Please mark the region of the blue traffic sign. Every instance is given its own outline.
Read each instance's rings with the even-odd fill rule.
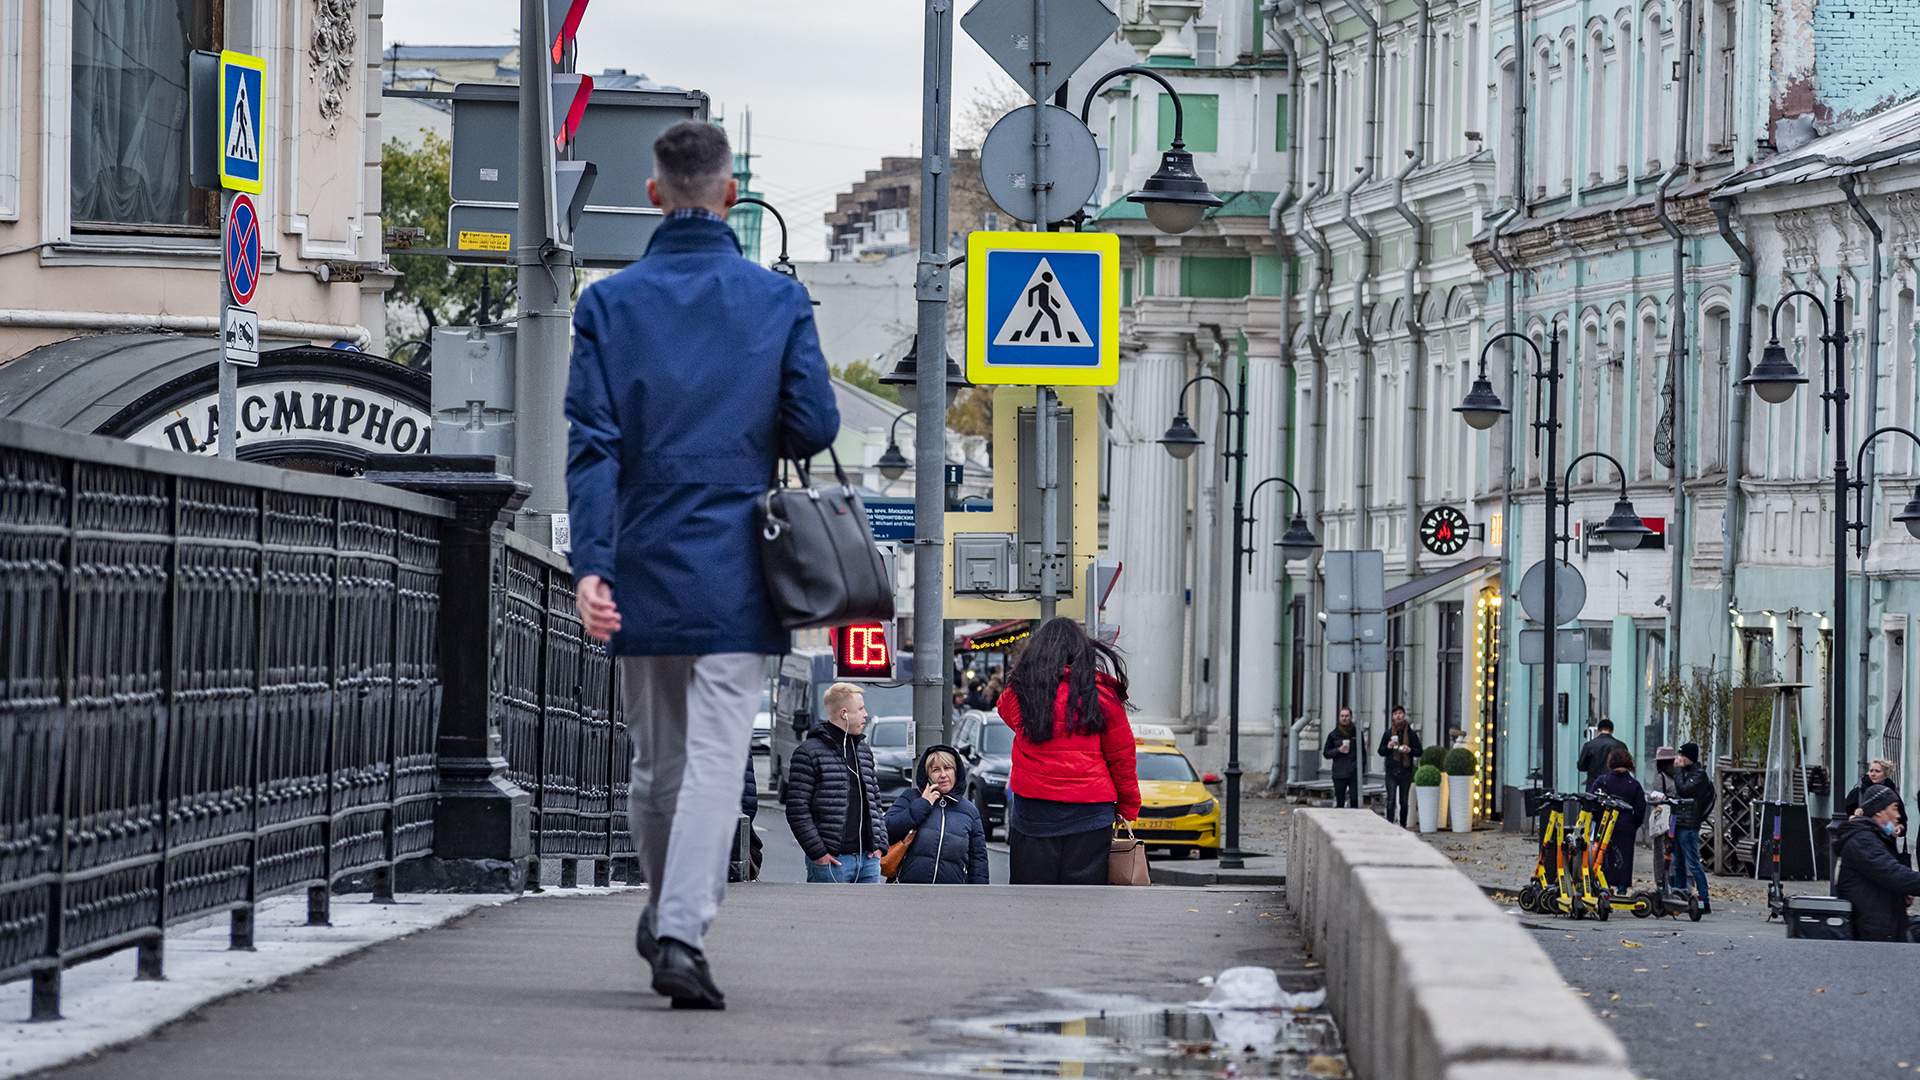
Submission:
[[[244,194],[236,194],[232,199],[223,231],[223,259],[228,285],[234,302],[243,307],[251,303],[259,282],[261,262],[261,240],[258,213],[252,199]]]
[[[874,540],[878,542],[912,540],[915,535],[915,505],[912,500],[874,498],[862,500],[865,508]]]
[[[262,58],[232,51],[222,51],[219,62],[220,106],[220,147],[219,172],[222,188],[260,195],[264,189],[263,142],[259,121],[262,111],[265,62]]]
[[[1118,240],[1113,234],[1091,233],[972,233],[968,240],[968,380],[976,384],[1113,385],[1118,377]]]

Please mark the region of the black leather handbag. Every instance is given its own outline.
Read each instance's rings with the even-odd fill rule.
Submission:
[[[836,456],[830,448],[836,483],[813,486],[805,466],[796,462],[800,487],[772,486],[763,500],[761,562],[771,602],[785,629],[794,630],[891,619],[896,614],[892,584],[872,534],[862,501],[850,484]]]

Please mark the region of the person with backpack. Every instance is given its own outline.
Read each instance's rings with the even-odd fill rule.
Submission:
[[[1124,666],[1116,649],[1089,637],[1076,621],[1059,616],[1042,624],[1029,640],[997,704],[998,715],[1014,733],[1007,810],[1011,884],[1107,885],[1115,819],[1132,822],[1141,810],[1134,737],[1126,712],[1127,684]]]
[[[989,874],[984,824],[976,806],[962,795],[966,773],[964,760],[955,748],[943,744],[930,747],[920,755],[915,782],[918,789],[901,793],[886,813],[887,838],[892,845],[906,844],[899,864],[890,880],[910,884],[989,884]]]

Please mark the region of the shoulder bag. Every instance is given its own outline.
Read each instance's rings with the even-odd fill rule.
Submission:
[[[771,486],[763,501],[760,558],[771,602],[785,629],[794,630],[892,619],[895,613],[893,586],[873,537],[861,498],[852,488],[836,456],[830,447],[836,482],[813,487],[804,463],[796,462],[800,487]]]

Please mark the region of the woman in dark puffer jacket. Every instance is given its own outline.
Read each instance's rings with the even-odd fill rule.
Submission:
[[[921,756],[915,778],[918,789],[903,792],[886,813],[888,843],[898,843],[910,833],[915,837],[907,849],[894,881],[911,884],[989,884],[985,831],[978,809],[967,799],[954,793],[964,789],[965,772],[961,757],[952,746],[938,745],[928,748]]]

